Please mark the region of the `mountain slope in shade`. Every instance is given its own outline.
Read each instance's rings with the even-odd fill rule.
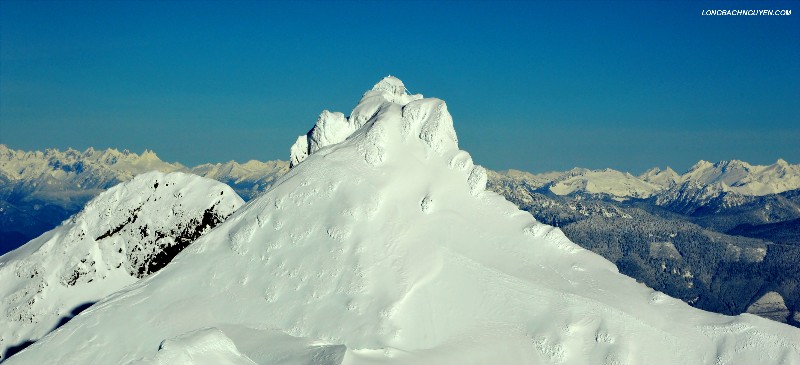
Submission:
[[[586,363],[601,364],[684,363],[731,364],[800,363],[800,330],[750,315],[729,317],[696,310],[619,274],[613,264],[569,241],[558,229],[541,224],[494,193],[485,191],[486,173],[458,146],[447,106],[439,99],[406,100],[401,81],[388,77],[367,93],[353,113],[364,124],[338,143],[323,147],[302,159],[268,191],[238,211],[234,216],[189,247],[162,271],[98,303],[50,335],[10,359],[8,364],[96,363],[111,364],[183,363],[210,358],[233,363],[366,364],[493,364]]]
[[[40,218],[47,215],[47,208],[41,206],[28,209],[18,207],[0,198],[0,255],[13,250],[19,247],[30,240],[37,233],[45,232],[51,229],[62,220],[57,219],[52,220]]]
[[[800,246],[800,218],[791,220],[758,225],[750,224],[742,224],[727,232],[731,234],[764,239],[783,244]]]
[[[168,174],[149,172],[108,190],[89,202],[82,211],[58,227],[46,233],[14,251],[0,257],[0,350],[0,354],[13,352],[21,346],[38,339],[96,301],[162,268],[179,252],[239,208],[244,203],[228,186],[212,180],[177,172]]]

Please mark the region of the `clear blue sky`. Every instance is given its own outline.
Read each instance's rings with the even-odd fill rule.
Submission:
[[[489,2],[416,2],[140,1],[4,1],[0,1],[0,142],[17,149],[112,147],[140,152],[146,148],[155,150],[162,159],[192,165],[205,162],[287,159],[290,143],[310,128],[323,108],[348,114],[363,92],[388,73],[400,77],[411,91],[447,100],[462,146],[477,162],[494,169],[514,168],[537,172],[581,167],[618,169],[638,173],[651,166],[668,166],[684,171],[698,160],[740,159],[764,165],[780,158],[800,164],[800,1],[661,1]],[[792,9],[792,16],[701,16],[702,9]]]

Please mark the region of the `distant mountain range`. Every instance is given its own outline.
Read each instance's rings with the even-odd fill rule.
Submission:
[[[681,176],[671,169],[652,169],[638,177],[610,169],[602,170],[575,169],[565,172],[534,174],[513,170],[490,173],[488,188],[499,193],[542,222],[560,227],[571,240],[615,262],[622,272],[670,295],[703,309],[726,314],[737,314],[747,311],[794,325],[800,325],[800,255],[800,166],[781,160],[767,167],[734,160],[715,163],[700,161]]]
[[[51,229],[81,209],[89,200],[103,191],[142,173],[155,170],[163,172],[187,172],[220,181],[229,185],[242,197],[249,200],[267,187],[278,177],[288,171],[288,163],[281,161],[252,161],[242,164],[231,161],[223,164],[205,164],[190,168],[177,163],[163,162],[152,150],[140,154],[112,149],[100,151],[90,148],[82,152],[71,149],[64,151],[49,149],[43,152],[13,150],[4,145],[0,145],[0,254],[9,251]]]
[[[768,166],[752,165],[738,160],[724,161],[713,163],[701,160],[681,176],[669,167],[664,170],[653,168],[639,176],[610,169],[592,170],[577,168],[564,172],[555,172],[535,174],[514,170],[508,170],[499,173],[517,181],[522,181],[534,188],[545,188],[556,195],[587,194],[605,195],[614,200],[642,199],[655,198],[658,205],[664,206],[679,201],[702,205],[722,194],[740,196],[761,196],[775,194],[791,190],[800,189],[800,165],[791,165],[780,158],[776,163]],[[731,200],[731,204],[737,203]]]
[[[773,165],[759,166],[734,160],[714,163],[700,161],[682,175],[671,169],[654,168],[638,176],[610,169],[592,170],[577,168],[568,171],[537,174],[514,170],[488,173],[488,187],[530,213],[539,221],[560,227],[571,240],[602,255],[619,266],[621,271],[655,288],[704,309],[730,314],[768,310],[772,313],[776,307],[760,305],[768,298],[784,314],[770,317],[795,325],[800,324],[800,269],[796,264],[800,258],[797,233],[800,225],[800,166],[779,160]],[[42,152],[14,151],[0,144],[0,254],[9,251],[51,229],[81,209],[87,201],[106,189],[146,171],[186,172],[217,180],[229,185],[245,200],[253,199],[289,170],[289,163],[284,161],[208,164],[191,167],[161,161],[152,150],[139,154],[111,149],[103,151],[49,150]]]

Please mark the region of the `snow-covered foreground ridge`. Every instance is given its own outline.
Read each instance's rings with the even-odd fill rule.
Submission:
[[[243,205],[242,199],[227,185],[198,176],[177,172],[169,173],[149,172],[114,187],[96,197],[80,212],[61,225],[0,258],[0,359],[31,341],[37,340],[84,308],[129,284],[162,268],[180,251]]]
[[[800,363],[800,330],[750,315],[728,317],[700,311],[641,285],[617,272],[613,264],[573,244],[557,229],[539,223],[496,194],[484,190],[486,174],[466,152],[459,150],[448,109],[442,100],[408,97],[399,80],[387,77],[367,93],[348,119],[336,117],[330,123],[349,123],[358,127],[330,127],[341,131],[313,150],[301,144],[293,146],[294,168],[267,191],[181,253],[165,269],[101,301],[37,343],[9,359],[8,364],[179,364],[183,363],[294,364],[737,364]]]

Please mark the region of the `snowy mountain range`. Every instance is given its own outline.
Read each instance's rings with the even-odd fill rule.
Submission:
[[[540,223],[500,196],[485,189],[488,173],[459,147],[447,105],[439,99],[408,95],[399,79],[387,77],[366,93],[349,117],[321,117],[313,129],[292,147],[292,168],[263,193],[193,243],[159,271],[111,294],[6,361],[10,364],[225,364],[439,364],[488,363],[711,364],[800,363],[800,330],[752,315],[731,317],[700,311],[621,275],[612,263],[572,243],[559,229]],[[96,232],[123,232],[128,225],[89,219]],[[87,251],[101,253],[105,233],[84,242]],[[29,244],[2,260],[32,258],[34,245]],[[101,269],[120,261],[120,268],[130,266],[131,257],[111,254]],[[152,219],[170,204],[165,202],[138,211]],[[45,295],[61,281],[61,275],[47,275]],[[91,204],[73,225],[96,214]],[[132,188],[134,197],[156,186]],[[201,197],[217,197],[214,184]],[[92,285],[89,281],[76,280],[73,287]],[[105,193],[95,201],[106,201]]]
[[[290,162],[277,160],[262,162],[254,160],[242,164],[232,161],[222,164],[204,164],[189,168],[177,163],[163,162],[152,150],[140,154],[112,149],[97,151],[91,148],[81,152],[71,149],[64,151],[49,149],[44,152],[13,150],[0,143],[0,181],[5,196],[22,195],[64,202],[74,197],[70,192],[89,194],[98,190],[104,190],[141,173],[155,170],[163,172],[183,171],[218,180],[238,188],[251,198],[264,190],[303,156],[342,139],[351,130],[347,128],[323,136],[313,128],[307,135],[301,136],[292,148]],[[735,160],[712,163],[702,160],[681,175],[668,167],[664,170],[653,168],[638,176],[610,169],[596,170],[577,168],[568,171],[535,174],[514,170],[501,171],[497,173],[535,188],[545,188],[557,195],[586,194],[602,194],[618,200],[639,199],[654,197],[663,205],[676,200],[708,201],[724,193],[732,193],[742,196],[762,196],[800,189],[800,167],[779,159],[775,164],[762,166]],[[343,120],[343,115],[325,111],[315,125],[336,125]],[[698,197],[688,196],[688,191],[703,190]]]
[[[614,264],[570,241],[559,229],[540,223],[498,194],[485,190],[489,175],[459,146],[451,117],[443,100],[408,94],[401,80],[388,76],[365,94],[350,116],[325,111],[314,127],[291,147],[291,169],[222,223],[196,240],[157,273],[134,282],[130,270],[122,271],[133,284],[105,297],[32,345],[7,360],[8,364],[381,364],[549,364],[586,363],[611,364],[731,364],[800,363],[800,330],[752,315],[730,317],[698,310],[620,274]],[[138,221],[125,204],[119,220],[91,219],[116,210],[104,205],[113,189],[97,198],[84,212],[54,231],[68,236],[86,221],[94,227],[89,240],[78,239],[86,252],[110,255],[96,267],[130,267],[133,257],[102,249],[106,240]],[[606,185],[574,183],[578,174],[542,185],[569,194]],[[216,195],[217,185],[206,183],[189,188],[201,207],[230,193]],[[156,187],[155,174],[118,187],[114,196],[124,197],[125,186],[140,182],[144,185],[131,188],[133,200]],[[41,238],[1,258],[6,261],[25,260],[47,245]],[[45,288],[57,288],[62,268],[92,264],[68,259],[47,277]],[[171,200],[141,208],[136,215],[148,216],[154,225]],[[615,188],[614,193],[642,193],[645,183]],[[54,244],[47,258],[64,257],[62,247]],[[672,249],[666,244],[657,247],[661,257],[672,257]],[[39,282],[26,274],[19,277],[21,285]],[[73,287],[91,285],[88,279],[75,281]],[[766,297],[758,304],[769,308],[773,297]],[[66,257],[81,258],[77,251]],[[524,180],[524,174],[508,174]]]
[[[146,150],[141,154],[113,149],[98,151],[90,148],[83,152],[70,149],[63,151],[48,148],[45,152],[13,150],[0,143],[0,180],[3,196],[22,197],[47,200],[64,204],[74,197],[95,194],[124,181],[128,181],[136,175],[154,170],[167,173],[177,171],[190,173],[224,182],[241,191],[249,193],[263,191],[278,177],[288,171],[288,163],[279,160],[263,162],[252,160],[242,164],[232,161],[226,163],[204,164],[189,168],[178,163],[163,162],[153,151]]]
[[[669,167],[664,170],[653,168],[638,176],[610,169],[592,170],[577,168],[564,172],[553,172],[542,174],[530,174],[512,170],[498,172],[535,188],[544,188],[557,195],[586,194],[605,195],[615,200],[655,198],[658,205],[665,205],[679,201],[689,202],[700,205],[725,193],[741,196],[762,196],[800,189],[800,165],[791,165],[781,159],[769,166],[753,165],[738,160],[724,161],[713,163],[700,161],[681,176]]]

